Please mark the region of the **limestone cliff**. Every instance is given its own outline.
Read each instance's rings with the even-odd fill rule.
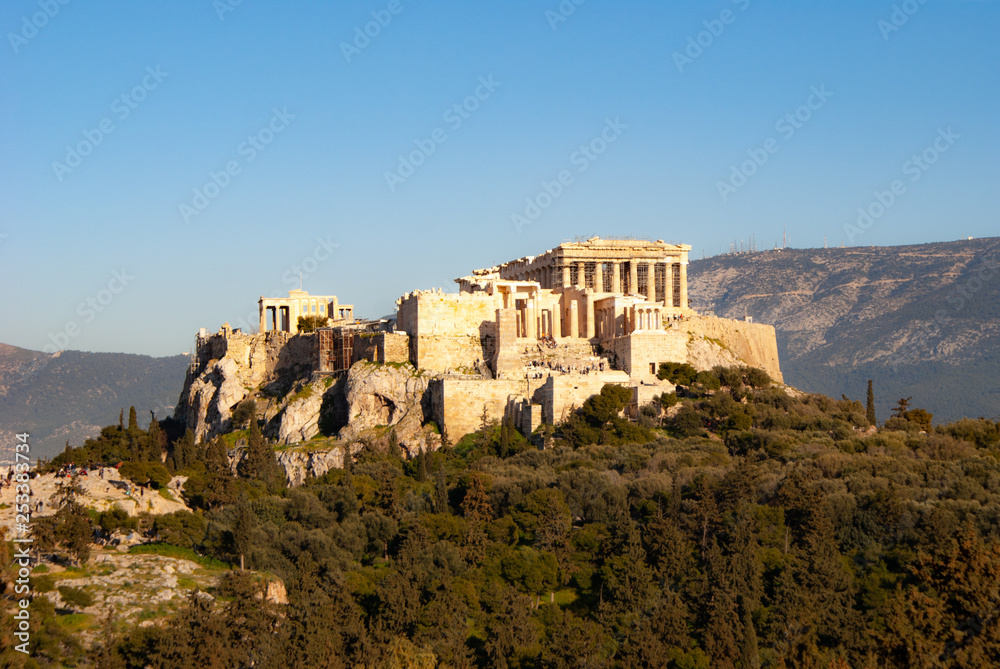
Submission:
[[[689,363],[698,369],[709,369],[716,365],[747,365],[762,368],[776,381],[783,382],[783,376],[780,368],[775,331],[771,325],[701,316],[677,324],[690,334],[687,354]]]
[[[235,332],[224,326],[217,335],[199,335],[196,357],[185,381],[174,416],[193,431],[198,442],[230,430],[232,411],[238,403],[247,397],[260,391],[271,398],[284,396],[307,380],[311,373],[314,356],[315,343],[313,335],[290,336],[282,332],[249,335]],[[309,430],[304,424],[298,431]]]
[[[275,455],[278,463],[285,471],[286,477],[289,485],[296,486],[301,485],[308,477],[318,477],[322,476],[332,469],[338,469],[343,467],[344,452],[349,447],[345,445],[332,446],[324,445],[318,445],[314,447],[301,447],[277,450]],[[246,454],[246,447],[239,447],[229,451],[230,468],[235,475],[238,471],[239,466]],[[356,445],[350,448],[352,454],[360,450],[360,445]]]
[[[440,444],[440,437],[432,429],[423,425],[430,419],[430,397],[428,391],[431,376],[418,372],[412,365],[380,365],[361,362],[352,366],[347,375],[345,388],[348,422],[339,432],[339,439],[346,441],[386,438],[390,428],[394,430],[399,443],[411,456],[422,450],[435,450]]]

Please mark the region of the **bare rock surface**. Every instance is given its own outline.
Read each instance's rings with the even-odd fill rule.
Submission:
[[[338,437],[344,441],[385,438],[390,430],[394,431],[400,445],[412,456],[422,450],[433,450],[440,446],[440,437],[423,424],[428,420],[427,392],[431,377],[420,372],[410,365],[382,365],[360,362],[350,368],[346,382],[346,399],[348,410],[348,425],[340,430]]]

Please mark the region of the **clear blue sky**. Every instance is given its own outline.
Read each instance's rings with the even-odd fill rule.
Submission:
[[[731,242],[756,236],[758,247],[772,247],[786,229],[790,246],[904,244],[998,235],[997,184],[1000,173],[1000,2],[912,0],[893,17],[894,2],[585,2],[563,17],[558,2],[297,2],[205,0],[158,3],[7,0],[0,9],[0,233],[0,341],[39,351],[55,339],[63,348],[165,355],[188,351],[197,328],[255,320],[258,296],[297,287],[297,267],[305,267],[304,288],[315,294],[335,294],[367,318],[392,313],[396,297],[415,288],[444,287],[474,268],[541,251],[578,236],[638,236],[693,244],[695,258],[727,251]],[[898,179],[901,193],[864,231],[845,229]],[[731,173],[753,155],[768,157],[743,183]],[[376,37],[354,41],[374,16],[388,25],[366,27]],[[193,193],[211,183],[212,172],[225,188],[210,186],[204,202]],[[413,173],[398,163],[416,150]],[[548,207],[527,213],[526,197]],[[907,162],[926,151],[933,164]],[[797,127],[780,119],[798,113]]]

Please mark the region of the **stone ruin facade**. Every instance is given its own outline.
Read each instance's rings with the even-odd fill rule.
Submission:
[[[300,316],[326,317],[330,323],[344,323],[353,321],[353,305],[339,304],[337,296],[312,296],[305,290],[290,290],[288,298],[268,298],[261,296],[259,300],[259,332],[278,331],[294,334],[298,333],[298,320]]]
[[[526,434],[541,424],[557,422],[608,382],[632,386],[635,407],[674,387],[655,378],[661,362],[688,362],[703,370],[717,364],[747,364],[764,368],[774,379],[781,380],[774,329],[770,326],[703,316],[689,308],[687,288],[688,245],[594,237],[585,241],[565,243],[538,256],[528,256],[458,278],[459,292],[413,291],[397,300],[397,334],[408,336],[409,359],[415,367],[440,374],[436,384],[435,411],[450,434],[457,437],[477,428],[485,405],[489,415],[497,420],[512,411]]]
[[[254,385],[284,370],[313,377],[349,375],[360,362],[399,366],[409,362],[421,379],[421,395],[415,407],[400,409],[399,415],[423,415],[423,422],[433,421],[454,441],[478,428],[483,413],[495,421],[510,415],[526,435],[543,423],[557,423],[609,382],[633,388],[633,411],[674,386],[655,377],[661,362],[688,362],[698,369],[737,364],[760,367],[781,382],[774,327],[701,315],[689,307],[687,289],[688,244],[597,238],[563,244],[540,255],[521,258],[456,279],[458,293],[427,290],[409,292],[398,299],[396,320],[355,321],[352,306],[338,304],[336,296],[311,296],[304,291],[291,291],[287,299],[260,298],[261,334],[248,336],[224,327],[217,335],[199,336],[198,354],[182,406],[209,406],[209,412],[227,416],[232,407],[208,403],[214,377],[206,372],[233,358],[242,385]],[[327,315],[330,324],[312,333],[297,333],[298,315]]]

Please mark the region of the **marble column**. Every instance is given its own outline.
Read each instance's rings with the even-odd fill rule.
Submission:
[[[680,307],[684,309],[688,308],[687,277],[687,262],[683,260],[680,264]]]
[[[594,302],[591,295],[585,295],[584,298],[586,302],[586,326],[585,330],[586,334],[586,338],[590,339],[595,337],[595,319]]]

